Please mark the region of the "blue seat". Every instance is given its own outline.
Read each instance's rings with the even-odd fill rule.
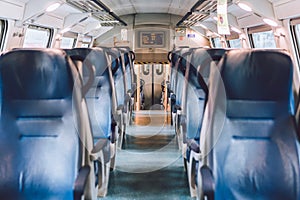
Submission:
[[[90,76],[86,66],[87,62],[91,63],[95,68],[95,73],[94,82],[85,97],[87,103],[89,116],[91,121],[91,125],[93,133],[94,143],[102,141],[104,150],[103,159],[99,168],[98,177],[98,182],[99,186],[98,191],[98,196],[106,196],[108,187],[109,175],[109,168],[114,169],[116,145],[115,144],[116,137],[115,132],[117,124],[113,116],[116,111],[112,104],[113,83],[110,81],[109,70],[108,59],[105,50],[101,48],[74,48],[76,49],[66,50],[67,54],[75,61],[79,61],[80,64],[76,66],[81,67],[82,75],[84,82]]]
[[[128,110],[128,115],[126,123],[129,124],[131,123],[132,112],[134,107],[134,97],[136,93],[136,83],[134,82],[135,78],[134,68],[133,64],[134,54],[130,49],[129,47],[118,47],[118,49],[121,53],[121,58],[120,60],[122,65],[124,80],[125,78],[125,90],[127,94],[130,98]]]
[[[113,100],[115,101],[118,109],[122,112],[121,115],[121,119],[122,123],[120,125],[119,137],[117,146],[120,148],[124,148],[123,143],[125,140],[125,135],[127,123],[127,121],[129,114],[129,105],[131,98],[127,93],[126,90],[125,83],[126,81],[124,75],[125,71],[123,70],[121,56],[121,52],[116,48],[107,48],[107,53],[110,59],[109,67],[110,66],[111,66],[112,72],[112,80],[114,83],[115,94],[116,94]]]
[[[87,60],[94,65],[95,69],[95,77],[94,82],[92,86],[86,95],[86,99],[92,126],[93,134],[95,143],[99,139],[110,139],[112,138],[111,142],[114,142],[114,136],[112,132],[111,126],[114,120],[112,110],[113,112],[112,101],[112,83],[110,83],[108,68],[108,62],[105,50],[99,48],[95,49],[85,48],[74,48],[76,49],[66,50],[66,51],[69,56],[74,56],[79,56]],[[84,80],[88,79],[89,73],[88,71],[84,66],[82,70]],[[75,62],[77,58],[75,57]]]
[[[191,56],[193,52],[193,49],[183,49],[180,51],[178,67],[177,72],[177,76],[176,80],[175,91],[171,98],[173,99],[174,104],[172,112],[173,120],[174,120],[175,132],[178,137],[179,135],[179,131],[181,118],[182,104],[183,97],[185,96],[184,84],[185,86],[187,82],[186,75],[186,69],[190,63]],[[179,148],[181,148],[180,144],[183,142],[179,141]]]
[[[169,52],[168,57],[168,59],[170,63],[171,70],[170,75],[170,79],[168,87],[169,91],[174,93],[175,89],[176,82],[177,78],[177,71],[178,65],[175,64],[178,62],[180,50],[176,49],[176,50]]]
[[[224,116],[224,125],[219,135],[212,130],[209,135],[214,137],[209,145],[214,145],[211,152],[201,152],[209,154],[200,171],[202,179],[199,179],[200,190],[211,199],[300,199],[299,174],[299,146],[291,103],[293,68],[292,60],[286,53],[264,50],[233,50],[226,53],[219,66],[227,98],[226,109],[219,109],[219,105],[214,106],[210,113],[214,113],[214,117],[220,119]],[[212,123],[212,128],[217,121],[210,118]],[[211,109],[209,101],[207,110]]]
[[[118,47],[118,50],[121,52],[122,56],[121,58],[124,60],[125,72],[126,85],[126,89],[127,93],[131,94],[132,95],[134,94],[136,87],[134,80],[134,68],[133,64],[134,54],[130,49],[129,47]]]
[[[207,86],[210,73],[210,68],[213,62],[216,66],[227,50],[223,49],[208,49],[201,48],[197,49],[194,49],[192,53],[191,62],[189,67],[186,71],[186,77],[187,81],[184,89],[186,94],[182,96],[182,100],[183,104],[182,107],[186,122],[187,122],[185,140],[193,140],[199,144],[202,119],[204,112],[204,105],[207,100],[208,90]]]
[[[227,50],[223,49],[207,49],[201,48],[193,50],[191,61],[189,68],[186,73],[187,83],[186,81],[185,95],[183,97],[182,101],[184,101],[183,109],[183,113],[186,117],[187,125],[187,129],[186,140],[192,140],[199,141],[203,114],[204,112],[204,104],[207,99],[208,91],[207,87],[212,61],[218,63]],[[195,109],[201,109],[197,111]]]
[[[209,77],[210,69],[212,63],[217,62],[221,59],[225,52],[225,49],[209,49],[199,48],[192,51],[191,63],[187,65],[185,77],[187,80],[185,84],[183,89],[184,93],[182,96],[182,117],[181,119],[182,133],[178,133],[182,136],[183,147],[182,152],[187,169],[190,191],[191,196],[196,197],[196,190],[195,177],[197,162],[200,160],[197,160],[199,152],[200,133],[202,126],[202,121],[206,103],[208,98],[208,92],[207,81]]]
[[[88,187],[93,187],[95,181],[92,176],[93,164],[90,160],[88,152],[91,148],[88,144],[92,137],[88,122],[83,113],[86,109],[81,102],[81,84],[77,83],[79,88],[73,87],[78,73],[76,69],[69,64],[65,52],[58,50],[46,49],[44,50],[15,50],[0,56],[1,113],[0,126],[0,199],[80,199],[85,190],[86,198],[92,198],[92,190],[88,193]]]

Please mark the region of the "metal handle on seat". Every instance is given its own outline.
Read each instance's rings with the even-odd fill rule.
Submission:
[[[112,52],[108,51],[107,54],[108,55],[115,59],[116,67],[114,68],[113,69],[111,65],[112,71],[112,72],[114,75],[117,71],[119,67],[119,57],[115,54]]]
[[[135,53],[133,51],[129,51],[129,54],[130,52],[132,62],[135,61],[136,57]]]
[[[168,52],[168,57],[167,55],[168,59],[168,60],[171,64],[172,60],[172,52],[170,52],[172,51]]]
[[[86,66],[89,71],[89,78],[87,82],[83,87],[82,85],[82,96],[84,97],[91,87],[93,85],[95,77],[95,68],[93,64],[87,59],[84,58],[84,57],[77,55],[74,55],[70,56],[71,60],[74,61],[80,61],[85,64],[83,65]],[[77,69],[78,71],[78,68]]]

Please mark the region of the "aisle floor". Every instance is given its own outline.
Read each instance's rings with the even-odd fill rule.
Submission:
[[[187,178],[184,169],[182,156],[177,144],[174,134],[174,128],[169,124],[170,120],[164,111],[139,111],[134,114],[134,123],[127,130],[127,137],[124,149],[117,151],[116,164],[116,169],[110,175],[110,179],[107,197],[98,199],[109,200],[166,200],[170,199],[175,200],[191,200],[189,193]]]

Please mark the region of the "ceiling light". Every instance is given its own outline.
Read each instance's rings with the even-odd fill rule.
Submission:
[[[242,9],[249,12],[252,12],[252,8],[246,4],[244,3],[238,3],[238,6]]]
[[[69,27],[67,28],[66,28],[62,30],[61,31],[62,34],[67,32],[71,30],[71,28]]]
[[[242,32],[238,29],[239,28],[232,27],[231,26],[231,30],[239,34]]]
[[[201,24],[198,25],[204,29],[208,29],[205,25]]]
[[[51,12],[55,10],[62,5],[59,3],[53,3],[55,4],[51,4],[48,8],[47,6],[46,12]]]
[[[274,27],[277,27],[278,25],[276,22],[270,19],[264,18],[263,21],[267,24]]]

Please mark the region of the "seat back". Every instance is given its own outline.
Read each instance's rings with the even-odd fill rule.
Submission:
[[[17,50],[9,52],[1,56],[0,61],[1,108],[0,131],[0,199],[73,199],[73,194],[74,182],[80,168],[85,161],[82,159],[85,154],[80,139],[83,133],[81,130],[81,121],[82,114],[76,108],[80,106],[79,102],[73,101],[73,94],[80,92],[74,88],[73,92],[76,69],[70,67],[65,52],[58,50],[47,49],[43,50]]]
[[[94,65],[95,69],[95,75],[94,82],[92,86],[85,96],[88,108],[89,116],[91,120],[91,124],[94,138],[96,140],[103,138],[109,139],[111,136],[112,110],[113,110],[112,103],[112,87],[113,83],[111,83],[109,75],[108,59],[105,50],[102,48],[93,48],[95,49],[87,48],[77,48],[66,51],[68,55],[73,56],[79,56],[87,60]],[[82,67],[84,81],[89,78],[89,73],[86,67]],[[82,63],[85,65],[85,62]]]
[[[187,127],[186,128],[187,136],[186,134],[187,139],[191,139],[200,140],[200,133],[202,125],[202,121],[206,102],[208,97],[207,81],[209,77],[210,69],[212,63],[215,62],[217,63],[225,53],[225,49],[208,49],[201,48],[193,50],[193,51],[190,65],[186,72],[186,77],[187,81],[185,87],[184,85],[186,91],[182,98],[183,105],[183,109],[182,113],[186,116]]]
[[[130,51],[129,47],[118,47],[119,51],[121,51],[121,55],[122,65],[124,65],[123,71],[125,71],[125,76],[124,76],[126,84],[125,86],[126,88],[126,92],[130,91],[132,92],[130,93],[135,92],[131,90],[135,88],[131,87],[133,86],[133,68],[132,57],[132,53]]]
[[[178,65],[176,82],[175,85],[176,105],[182,105],[182,98],[185,94],[184,93],[184,86],[187,81],[185,78],[186,69],[187,65],[190,65],[190,60],[192,52],[192,50],[190,49],[182,49],[180,52],[180,59]]]
[[[171,52],[170,51],[168,57],[171,66],[170,79],[170,87],[171,91],[175,92],[176,85],[177,79],[178,66],[179,60],[178,61],[179,57],[179,54],[180,50],[175,50]]]
[[[106,50],[109,52],[111,60],[109,61],[111,62],[110,65],[112,67],[113,77],[114,84],[116,92],[116,101],[118,106],[123,105],[124,105],[126,93],[125,81],[125,77],[124,75],[125,71],[123,71],[122,63],[121,58],[121,52],[116,48],[110,48]]]
[[[292,85],[293,65],[289,56],[283,53],[279,52],[263,50],[233,50],[226,53],[219,66],[227,97],[227,110],[215,110],[218,116],[224,114],[225,118],[224,126],[213,150],[213,171],[216,183],[215,188],[215,195],[216,199],[299,199],[299,163],[296,131],[293,117],[290,107]]]

